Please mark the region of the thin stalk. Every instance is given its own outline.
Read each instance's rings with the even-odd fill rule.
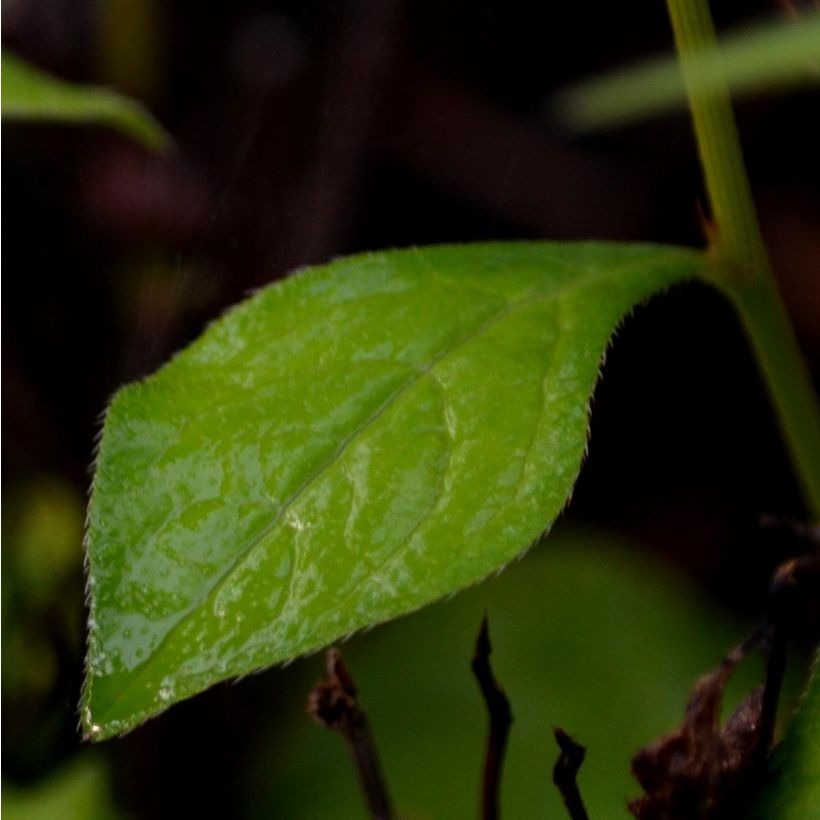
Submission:
[[[376,747],[366,714],[358,702],[357,687],[345,664],[338,649],[331,647],[326,654],[327,677],[316,684],[308,699],[308,712],[318,724],[339,732],[344,738],[356,767],[357,774],[367,803],[371,820],[391,820],[395,817]]]
[[[508,698],[496,680],[489,660],[492,649],[489,637],[488,621],[486,615],[481,625],[471,665],[485,702],[490,722],[490,730],[486,748],[482,784],[482,793],[481,814],[482,820],[498,820],[500,813],[500,794],[501,776],[507,742],[513,718]]]
[[[820,519],[820,408],[808,370],[800,352],[793,330],[773,277],[768,274],[755,282],[743,285],[717,282],[733,302],[745,328],[778,418],[781,430],[803,489],[803,493],[808,509],[815,518]]]
[[[553,781],[559,790],[566,808],[572,820],[589,820],[580,792],[577,782],[577,776],[584,759],[586,750],[564,731],[560,728],[556,727],[553,732],[560,749],[560,753],[553,770]]]
[[[715,263],[705,276],[729,297],[739,314],[757,358],[810,511],[820,518],[820,406],[773,276],[757,219],[727,86],[708,93],[693,93],[698,71],[689,58],[705,49],[716,48],[717,42],[707,0],[667,0],[682,72],[689,94],[689,103],[713,221],[710,251]]]

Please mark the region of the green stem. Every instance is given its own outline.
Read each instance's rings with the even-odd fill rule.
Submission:
[[[761,237],[730,100],[727,84],[710,93],[695,93],[698,69],[690,58],[702,51],[717,49],[717,40],[707,0],[666,0],[673,27],[684,82],[689,92],[689,103],[715,231],[715,248],[721,259],[734,269],[738,278],[749,278],[764,275],[769,267],[767,254]]]
[[[799,350],[792,326],[773,278],[768,274],[753,283],[725,283],[723,287],[739,314],[755,353],[796,471],[801,481],[805,500],[810,511],[816,518],[820,518],[820,409],[808,370]]]
[[[756,355],[810,510],[816,516],[820,516],[820,409],[811,380],[772,274],[757,219],[727,86],[711,93],[692,93],[697,70],[689,58],[702,50],[716,48],[717,42],[707,0],[667,0],[684,81],[688,88],[691,113],[713,221],[710,250],[716,262],[705,276],[730,298],[739,314]]]

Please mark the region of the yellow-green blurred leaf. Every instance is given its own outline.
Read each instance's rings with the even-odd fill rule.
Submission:
[[[2,803],[3,817],[9,820],[113,820],[121,815],[115,810],[111,800],[107,775],[94,756],[84,755],[70,763],[50,778],[38,784],[23,788],[4,783],[2,790]]]
[[[702,95],[720,91],[727,83],[735,96],[773,91],[808,84],[817,84],[820,70],[820,12],[796,20],[772,21],[727,35],[719,47],[691,58],[692,94]],[[623,124],[687,106],[687,95],[675,53],[634,66],[614,70],[572,86],[559,94],[553,103],[556,116],[574,130],[589,131]]]
[[[29,603],[48,604],[60,584],[73,572],[77,572],[83,560],[82,544],[84,519],[84,498],[75,488],[58,478],[48,476],[39,478],[20,493],[16,520],[7,543],[10,552],[17,597]]]
[[[6,119],[71,123],[95,123],[109,126],[154,150],[166,149],[170,144],[169,136],[146,109],[136,101],[103,87],[76,85],[59,79],[28,64],[19,58],[3,51],[2,56],[2,116]]]
[[[53,685],[58,672],[58,664],[53,645],[38,632],[27,632],[19,625],[4,636],[2,644],[2,687],[4,697],[21,695],[30,698],[41,698]]]

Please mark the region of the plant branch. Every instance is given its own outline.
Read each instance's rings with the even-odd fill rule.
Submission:
[[[756,355],[810,510],[820,517],[820,409],[813,386],[771,271],[756,215],[726,83],[718,84],[706,92],[699,90],[698,62],[691,59],[705,50],[716,49],[717,40],[707,0],[667,0],[684,82],[687,88],[699,155],[714,223],[710,232],[710,251],[715,263],[705,275],[729,297],[739,314]]]
[[[490,717],[490,728],[485,757],[482,790],[482,820],[496,820],[499,816],[499,801],[500,779],[507,739],[512,721],[512,715],[508,699],[494,677],[489,660],[492,650],[489,638],[488,624],[486,615],[481,625],[472,662],[472,670],[479,684]]]
[[[366,716],[357,701],[357,687],[345,665],[338,649],[330,647],[326,656],[327,676],[325,680],[319,681],[309,695],[308,712],[318,724],[342,733],[356,765],[358,777],[365,795],[373,820],[391,820],[394,816],[376,748]]]
[[[808,510],[816,519],[820,519],[820,408],[811,378],[798,346],[792,327],[773,278],[768,273],[757,281],[747,285],[717,282],[734,304],[755,354],[802,489]]]
[[[709,92],[695,91],[699,84],[699,65],[693,58],[702,52],[717,49],[717,40],[709,9],[708,0],[666,0],[673,28],[684,83],[687,89],[700,160],[704,174],[713,219],[716,225],[717,239],[715,250],[733,269],[736,276],[746,279],[764,274],[768,267],[767,255],[759,229],[753,200],[743,161],[739,138],[731,106],[727,82],[719,83]]]
[[[553,770],[553,781],[560,793],[570,816],[571,820],[589,820],[577,783],[577,775],[583,762],[586,750],[564,731],[560,728],[554,728],[554,735],[560,749],[560,753]]]

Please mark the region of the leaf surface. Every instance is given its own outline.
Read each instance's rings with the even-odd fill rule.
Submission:
[[[95,123],[107,125],[154,150],[166,148],[170,142],[168,135],[145,108],[136,101],[103,87],[78,85],[64,81],[38,69],[4,50],[2,54],[2,116],[6,119],[71,123]]]
[[[303,271],[256,294],[209,329],[201,338],[150,379],[119,391],[108,412],[99,452],[87,533],[91,604],[88,669],[82,714],[86,732],[96,739],[116,734],[216,682],[309,652],[360,628],[392,618],[477,581],[523,552],[547,530],[566,502],[581,464],[587,437],[587,406],[608,340],[624,314],[651,294],[695,273],[703,264],[701,254],[679,248],[598,243],[513,243],[431,248],[370,254]]]

